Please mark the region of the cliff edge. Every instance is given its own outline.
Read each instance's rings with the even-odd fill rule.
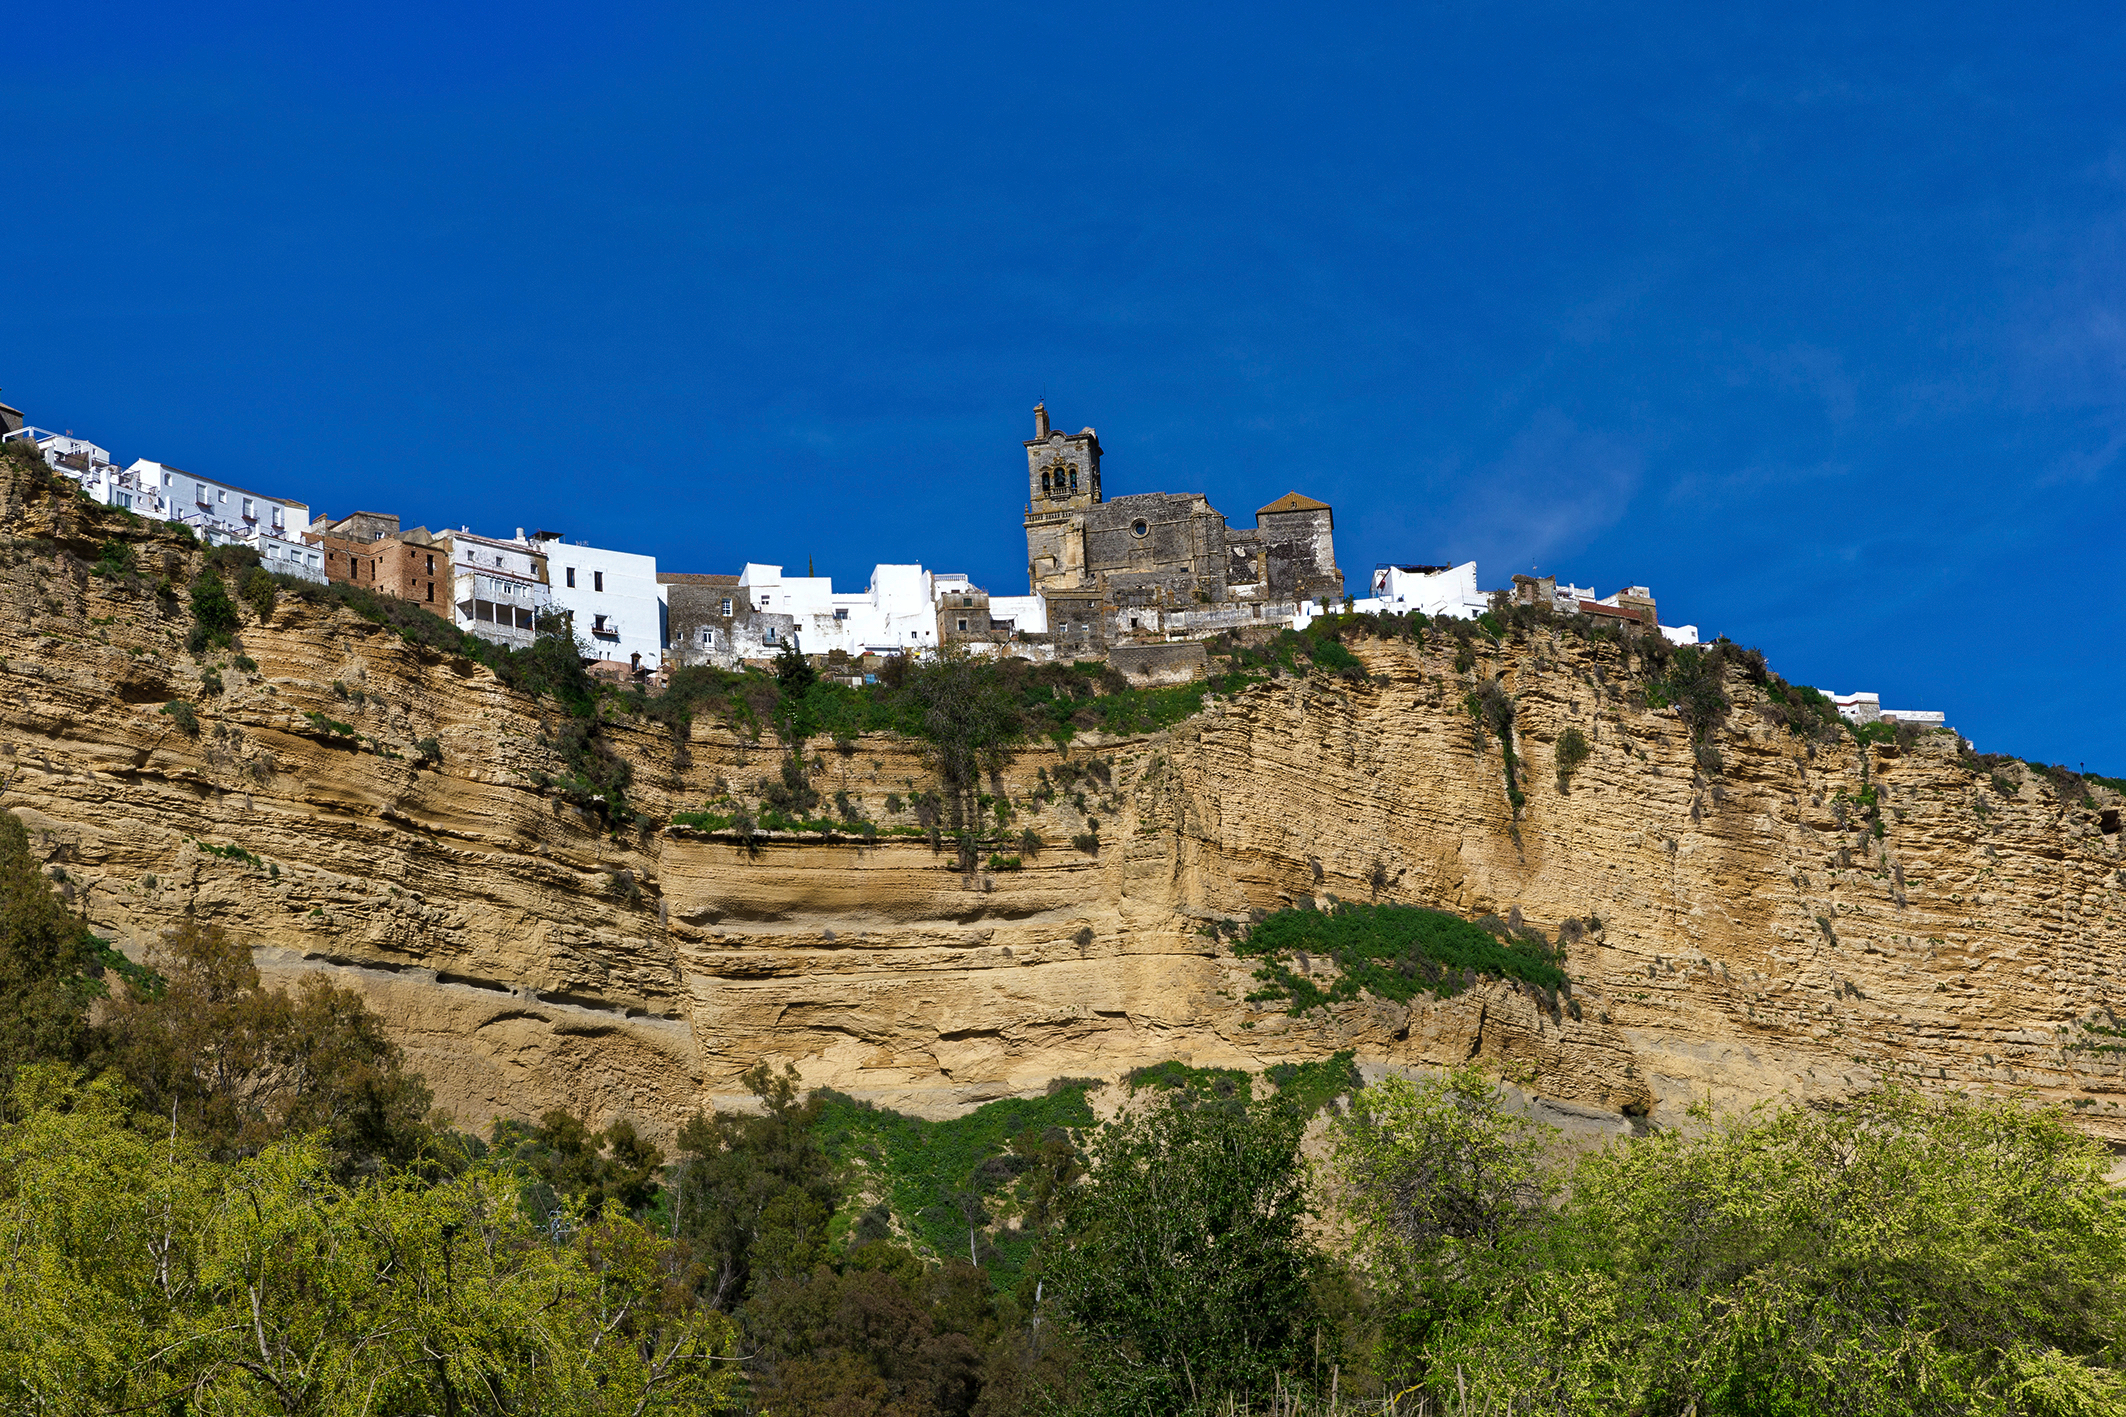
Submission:
[[[993,781],[1040,849],[971,873],[920,835],[739,837],[660,824],[777,767],[775,737],[701,719],[673,728],[607,699],[597,733],[630,769],[637,822],[621,827],[553,783],[568,774],[563,714],[471,658],[419,645],[334,603],[238,604],[235,643],[193,655],[186,599],[206,554],[184,534],[95,505],[10,460],[0,513],[0,806],[21,816],[54,877],[93,924],[137,956],[173,918],[192,910],[252,942],[269,975],[322,969],[364,990],[461,1125],[563,1105],[668,1131],[759,1059],[795,1061],[807,1081],[925,1113],[1166,1060],[1254,1068],[1353,1049],[1368,1067],[1474,1059],[1591,1127],[1676,1117],[1690,1102],[1837,1097],[1892,1074],[1932,1088],[2013,1089],[2070,1104],[2090,1132],[2126,1143],[2114,981],[2126,963],[2119,794],[2096,782],[1975,766],[1949,732],[1873,744],[1790,733],[1767,686],[1724,666],[1728,712],[1703,733],[1638,689],[1616,647],[1543,627],[1517,629],[1473,658],[1452,638],[1349,637],[1354,669],[1270,678],[1158,733],[1023,748]],[[1256,962],[1233,954],[1233,928],[1260,913],[1334,899],[1518,917],[1563,944],[1571,1008],[1511,981],[1485,981],[1449,999],[1357,999],[1293,1016],[1249,996]],[[874,822],[902,822],[934,772],[922,741],[872,734],[806,744],[816,786]],[[1492,683],[1512,706],[1507,735],[1478,733],[1469,695]],[[1553,767],[1568,729],[1587,747],[1565,791]],[[1520,761],[1512,802],[1500,738]]]

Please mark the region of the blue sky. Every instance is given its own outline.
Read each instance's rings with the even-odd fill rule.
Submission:
[[[1292,487],[1335,504],[1339,558],[1359,582],[1377,561],[1477,559],[1487,586],[1533,566],[1602,589],[1651,584],[1665,619],[1760,645],[1791,679],[1942,710],[1983,748],[2126,775],[2126,659],[2114,645],[2126,512],[2126,17],[2114,7],[1891,6],[901,7],[112,5],[89,1],[13,16],[0,122],[11,179],[0,261],[12,309],[0,399],[110,447],[299,496],[320,510],[387,509],[428,525],[544,526],[699,572],[776,561],[861,584],[874,561],[918,561],[1023,592],[1023,451],[1042,394],[1063,426],[1100,428],[1108,492],[1202,490],[1236,522]]]

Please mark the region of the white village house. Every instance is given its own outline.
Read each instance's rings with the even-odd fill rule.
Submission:
[[[934,650],[938,642],[932,574],[919,565],[876,565],[865,592],[835,593],[829,577],[789,577],[780,566],[747,563],[738,578],[738,600],[751,614],[730,648],[716,647],[736,659],[772,657],[793,637],[804,654],[826,654],[838,649],[853,656]]]
[[[1946,717],[1943,711],[1893,709],[1882,709],[1879,693],[1863,691],[1846,694],[1832,694],[1828,696],[1842,717],[1854,723],[1886,722],[1896,724],[1912,724],[1923,727],[1945,727]]]
[[[146,517],[186,524],[208,545],[245,544],[258,551],[267,569],[321,582],[327,579],[318,553],[301,540],[310,518],[306,503],[272,496],[142,458],[121,470],[103,447],[71,435],[25,426],[5,436],[33,441],[54,469],[74,479],[93,500]]]
[[[448,543],[451,558],[453,617],[459,628],[512,648],[530,648],[537,636],[538,619],[552,609],[547,560],[543,544],[526,539],[520,527],[514,540],[485,537],[462,528],[437,539]]]
[[[568,543],[559,532],[535,531],[530,541],[545,553],[551,605],[570,615],[575,640],[590,656],[652,671],[662,667],[666,642],[666,600],[658,582],[655,556],[590,547],[582,542]]]

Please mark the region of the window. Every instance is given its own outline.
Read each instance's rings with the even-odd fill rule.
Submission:
[[[209,490],[206,484],[199,482],[196,486],[196,501],[198,505],[205,506],[210,505]]]
[[[769,626],[764,629],[763,636],[764,642],[771,644],[776,642],[776,631],[774,626]]]
[[[966,618],[960,618],[957,622],[958,631],[965,632],[968,628],[968,622]]]
[[[594,570],[593,575],[593,588],[595,592],[603,593],[603,574],[602,570]]]
[[[1131,533],[1140,538],[1148,535],[1148,522],[1141,518],[1134,521],[1131,526]]]
[[[1074,493],[1078,490],[1078,476],[1076,467],[1071,467],[1069,474],[1069,490]]]
[[[1051,484],[1052,480],[1050,471],[1044,470],[1041,476],[1041,489],[1043,494],[1046,495],[1050,493],[1052,489]]]
[[[727,617],[732,614],[733,604],[731,598],[724,598],[721,602],[720,614]]]
[[[576,572],[574,567],[567,567],[565,570],[565,585],[569,588],[574,588],[576,584],[575,576]]]
[[[607,617],[603,614],[594,615],[593,626],[593,633],[602,634],[607,633]]]
[[[248,520],[255,520],[256,516],[253,499],[245,496],[242,500],[242,516]]]
[[[434,585],[432,581],[427,584],[426,591],[426,600],[431,603],[434,601]]]
[[[761,597],[761,609],[766,610],[770,607],[772,596],[764,593]]]
[[[426,556],[426,574],[432,576],[434,573],[434,558],[432,554]]]
[[[131,494],[119,490],[115,495],[114,499],[116,505],[122,508],[130,508],[132,504]]]
[[[1130,622],[1130,626],[1133,630],[1139,628],[1139,620],[1135,617],[1131,617]]]

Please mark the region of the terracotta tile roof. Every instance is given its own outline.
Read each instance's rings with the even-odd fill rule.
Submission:
[[[1330,504],[1304,496],[1295,491],[1290,491],[1285,496],[1258,510],[1257,516],[1273,513],[1320,510],[1331,510]]]

